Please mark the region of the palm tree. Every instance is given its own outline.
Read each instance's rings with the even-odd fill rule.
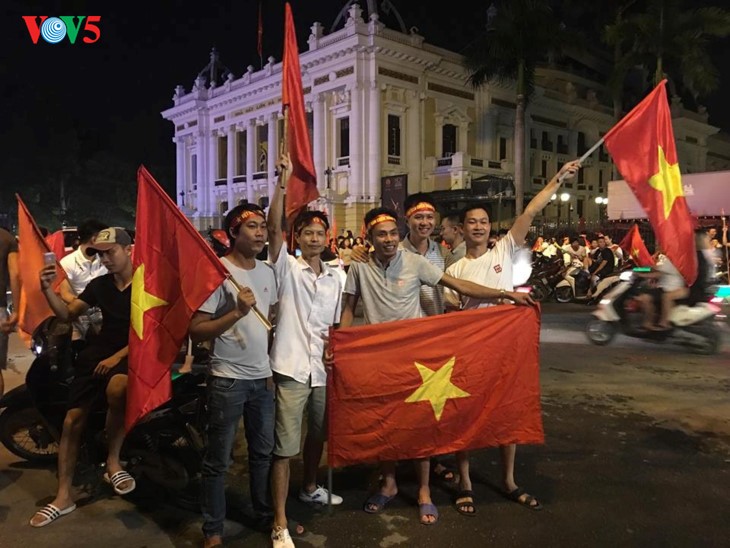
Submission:
[[[629,46],[616,62],[618,67],[630,65],[641,65],[654,73],[653,82],[656,86],[663,78],[668,77],[675,95],[678,90],[688,92],[695,101],[715,90],[719,84],[718,72],[710,57],[709,51],[713,40],[730,35],[730,12],[717,7],[706,7],[691,9],[683,9],[681,0],[648,0],[644,11],[633,13],[623,18],[619,15],[615,23],[607,27],[605,37],[608,44],[616,47]]]
[[[525,106],[534,88],[535,68],[553,53],[558,53],[565,42],[563,27],[556,17],[547,0],[501,0],[496,7],[493,3],[488,10],[489,19],[485,32],[476,38],[465,50],[465,62],[469,75],[469,82],[477,89],[493,80],[516,83],[516,102],[514,140],[515,171],[514,176],[516,215],[520,215],[523,209],[524,195],[525,133]]]

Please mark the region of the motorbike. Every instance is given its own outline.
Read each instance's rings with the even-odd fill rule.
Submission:
[[[121,455],[127,471],[138,480],[144,478],[163,490],[184,507],[197,508],[200,470],[205,446],[206,405],[204,375],[208,353],[204,347],[195,347],[192,372],[178,373],[186,353],[182,351],[173,367],[171,400],[149,413],[126,436]],[[78,349],[71,341],[72,326],[51,316],[37,328],[32,337],[32,350],[36,356],[27,373],[25,384],[10,391],[0,400],[0,440],[10,452],[30,462],[49,463],[56,459],[65,415],[68,392],[74,373],[74,359]],[[78,464],[96,466],[106,462],[105,422],[106,410],[100,407],[92,409],[82,439]]]
[[[713,355],[719,351],[720,335],[715,322],[715,317],[720,309],[709,302],[711,295],[704,301],[693,303],[686,299],[676,301],[669,318],[673,328],[667,331],[647,331],[640,328],[644,315],[635,299],[646,291],[646,282],[631,271],[621,273],[619,283],[610,290],[601,300],[591,319],[586,326],[586,335],[592,343],[601,346],[609,344],[618,332],[631,337],[644,339],[657,343],[670,343],[688,347],[700,354]]]
[[[554,290],[556,301],[560,303],[577,302],[581,302],[592,305],[598,302],[606,292],[620,281],[620,271],[601,279],[596,286],[590,298],[587,296],[591,281],[591,276],[580,267],[574,266],[567,269],[564,276],[563,280],[557,283]]]
[[[532,273],[526,284],[532,287],[531,294],[534,300],[541,302],[548,298],[554,291],[556,286],[564,277],[566,268],[561,254],[557,254],[551,257],[546,257],[541,254],[536,254],[532,264]]]

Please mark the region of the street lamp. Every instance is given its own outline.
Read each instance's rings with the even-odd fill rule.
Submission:
[[[606,207],[608,203],[608,198],[599,196],[595,198],[595,203],[596,203],[598,207],[599,219],[599,224],[602,224],[603,220],[603,215],[604,207]]]
[[[334,172],[334,168],[328,166],[324,172],[326,176],[326,188],[327,190],[331,190],[331,178]]]
[[[560,201],[558,203],[558,226],[560,221],[562,204],[569,201],[570,199],[570,194],[566,192],[562,192],[559,197]],[[570,214],[570,210],[568,210],[568,225],[570,224],[569,220]]]

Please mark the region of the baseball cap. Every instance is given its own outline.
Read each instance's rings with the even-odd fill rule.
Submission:
[[[92,241],[87,251],[88,254],[95,254],[110,249],[113,245],[118,244],[122,246],[127,246],[132,244],[132,240],[129,234],[121,227],[111,227],[99,231]]]

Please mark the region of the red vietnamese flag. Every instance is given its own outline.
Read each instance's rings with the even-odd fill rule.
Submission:
[[[651,266],[655,264],[654,260],[646,247],[639,231],[638,225],[634,224],[627,234],[622,240],[618,246],[630,257],[631,257],[636,264],[641,267]]]
[[[344,466],[358,463],[420,458],[462,450],[517,443],[544,443],[540,401],[539,368],[539,310],[531,307],[500,306],[431,317],[334,330],[331,336],[336,361],[328,383],[329,461],[330,466]]]
[[[51,251],[35,222],[21,198],[16,194],[18,205],[18,225],[19,245],[18,265],[21,281],[20,301],[17,306],[18,318],[18,333],[26,344],[30,344],[32,334],[41,322],[54,314],[41,290],[39,275],[44,266],[44,253]],[[56,281],[53,286],[55,291],[66,276],[65,272],[56,261]]]
[[[693,283],[697,274],[697,263],[694,239],[694,227],[682,185],[665,85],[664,79],[651,93],[606,134],[604,142],[620,172],[646,212],[662,250],[681,273],[689,286]]]
[[[50,249],[56,256],[59,261],[62,258],[66,255],[64,238],[64,234],[62,230],[55,231],[57,232],[49,234],[45,237],[45,241]]]
[[[286,190],[286,216],[290,229],[295,216],[310,202],[319,198],[312,152],[306,118],[296,35],[290,3],[286,2],[285,7],[285,26],[282,95],[282,107],[288,118],[287,148],[291,159],[292,173]]]
[[[139,419],[171,398],[171,367],[184,342],[192,315],[224,280],[227,272],[210,247],[146,169],[143,165],[137,171],[138,189],[133,267],[131,322],[129,341],[129,370],[127,404],[125,423],[128,432]]]

